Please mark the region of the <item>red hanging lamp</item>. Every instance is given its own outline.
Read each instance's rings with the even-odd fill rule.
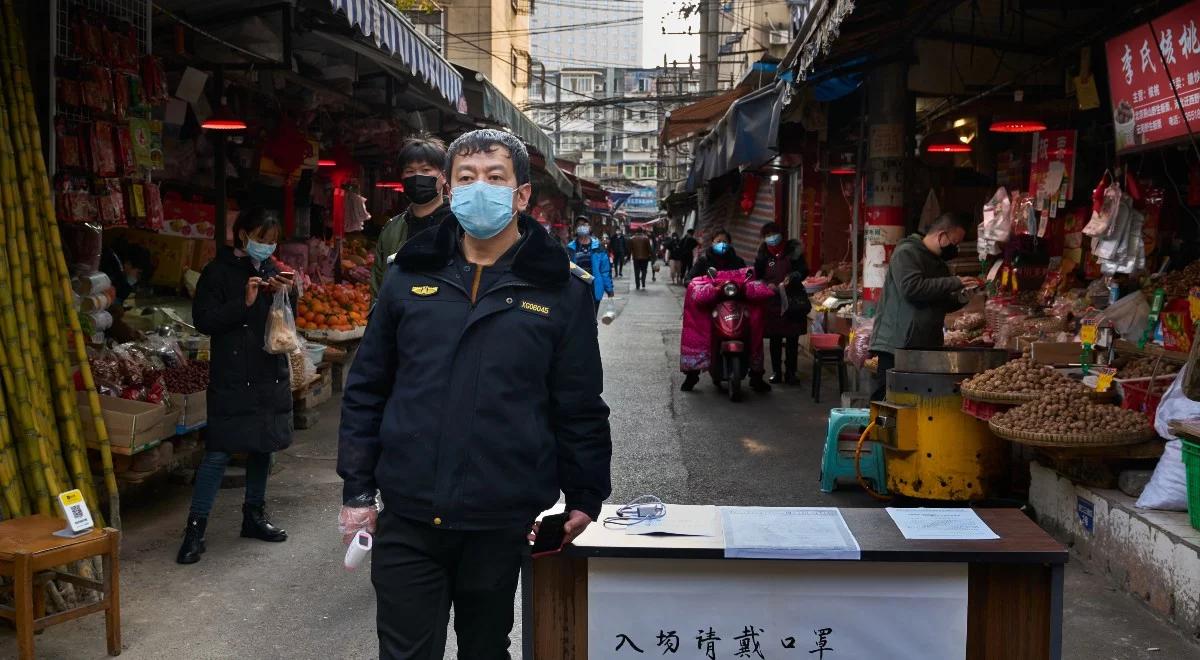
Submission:
[[[972,153],[972,145],[959,143],[935,143],[927,145],[926,150],[928,153],[949,154],[957,154]]]
[[[226,98],[222,96],[220,104],[208,118],[201,123],[202,129],[221,131],[239,131],[248,129],[245,121],[235,115],[227,104]]]
[[[1040,120],[1032,119],[1012,119],[1008,120],[993,121],[989,128],[990,132],[1005,133],[1034,133],[1043,131],[1047,129],[1046,123]]]

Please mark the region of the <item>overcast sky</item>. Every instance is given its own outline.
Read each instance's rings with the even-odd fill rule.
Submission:
[[[662,35],[662,29],[665,25],[667,32],[686,32],[690,24],[693,32],[699,31],[699,18],[696,14],[686,20],[679,17],[679,6],[686,4],[694,4],[694,0],[644,0],[643,45],[643,66],[648,67],[662,66],[664,53],[668,61],[677,60],[684,63],[690,54],[698,58],[699,52],[699,37],[683,35]]]

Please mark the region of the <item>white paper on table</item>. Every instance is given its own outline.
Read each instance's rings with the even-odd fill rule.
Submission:
[[[720,507],[724,529],[726,558],[763,559],[820,559],[857,560],[861,558],[860,546],[846,524],[839,510],[835,507]]]
[[[715,536],[717,532],[717,508],[713,506],[691,507],[673,507],[667,504],[665,517],[650,520],[627,526],[624,534],[635,535],[658,534],[684,536]]]
[[[963,508],[889,508],[885,509],[905,538],[912,540],[992,540],[1001,538],[983,522],[974,510]]]

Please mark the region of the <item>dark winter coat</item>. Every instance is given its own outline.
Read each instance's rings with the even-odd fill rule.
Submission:
[[[250,258],[237,256],[231,248],[221,247],[214,260],[205,267],[197,286],[193,307],[193,320],[197,330],[211,337],[210,385],[207,394],[208,425],[205,435],[206,449],[210,451],[241,452],[270,452],[284,449],[291,444],[293,425],[292,398],[287,356],[270,354],[263,350],[267,317],[274,295],[263,288],[252,306],[245,306],[246,283],[251,276],[269,278],[279,272],[269,260],[256,271]]]
[[[961,295],[965,287],[960,279],[952,275],[947,264],[925,246],[921,234],[913,234],[902,241],[893,252],[886,276],[882,297],[871,340],[871,350],[891,353],[904,348],[930,348],[943,346],[945,315],[962,307],[966,302]]]
[[[731,244],[723,255],[718,255],[710,247],[702,254],[696,260],[687,274],[685,281],[689,282],[693,279],[706,274],[709,267],[713,267],[720,271],[731,270],[746,267],[746,262],[736,252]]]
[[[428,216],[418,217],[413,214],[411,207],[393,218],[384,226],[376,243],[375,258],[371,271],[371,290],[373,296],[377,296],[390,265],[389,259],[393,257],[407,240],[421,232],[441,224],[448,216],[452,215],[449,202],[444,202]]]
[[[771,254],[764,243],[760,246],[755,264],[755,270],[757,278],[770,284],[783,285],[790,275],[791,283],[786,292],[791,300],[808,299],[802,283],[808,274],[807,265],[798,241],[790,240],[781,255],[777,257]],[[783,316],[782,300],[777,294],[766,303],[764,311],[765,326],[764,333],[767,337],[806,335],[807,323],[803,320],[797,319],[793,320]]]
[[[527,525],[565,493],[566,506],[598,518],[602,501],[609,496],[611,447],[608,408],[601,397],[603,380],[590,275],[572,264],[563,248],[532,218],[520,216],[521,242],[483,276],[476,302],[471,301],[472,268],[462,259],[456,219],[413,238],[401,249],[381,291],[344,390],[338,462],[346,502],[380,489],[385,506],[404,517],[449,529],[495,529]]]

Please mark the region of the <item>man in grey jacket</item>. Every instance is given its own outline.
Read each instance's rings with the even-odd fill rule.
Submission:
[[[895,365],[895,351],[908,348],[929,348],[942,346],[945,315],[964,306],[978,282],[973,278],[952,276],[947,263],[958,255],[958,246],[965,238],[971,219],[966,214],[949,212],[940,216],[930,224],[924,235],[917,233],[905,238],[894,250],[888,269],[871,342],[871,352],[879,358],[872,400],[881,400],[885,397],[887,372]]]

